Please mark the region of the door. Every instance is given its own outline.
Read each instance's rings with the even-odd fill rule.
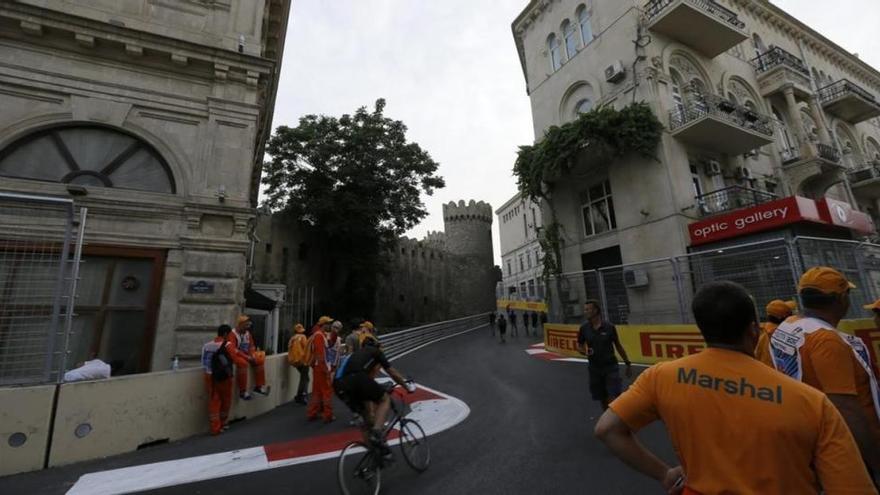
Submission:
[[[113,376],[145,372],[149,371],[156,323],[156,318],[162,274],[164,269],[164,253],[160,251],[134,250],[115,248],[89,248],[83,258],[80,269],[80,283],[70,339],[70,355],[67,368],[77,367],[83,361],[96,357],[111,365]]]

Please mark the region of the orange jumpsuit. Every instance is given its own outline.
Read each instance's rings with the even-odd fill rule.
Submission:
[[[213,355],[224,343],[223,337],[218,337],[205,344],[202,351],[202,363],[204,371],[204,378],[208,399],[208,406],[210,430],[211,434],[216,435],[220,433],[223,426],[227,422],[231,406],[232,392],[232,381],[231,377],[216,382],[212,377],[211,363]],[[234,355],[234,349],[231,342],[226,341],[225,346],[230,356]]]
[[[311,394],[307,412],[308,419],[316,419],[320,413],[326,422],[334,419],[332,408],[332,392],[330,367],[326,361],[326,352],[327,338],[325,333],[321,330],[317,330],[313,335],[312,362],[309,363],[312,369],[313,385],[312,396]]]
[[[250,365],[249,358],[255,358],[254,370],[256,387],[264,387],[266,382],[265,376],[264,359],[259,358],[255,355],[256,351],[252,335],[249,331],[245,330],[243,335],[239,334],[237,329],[229,333],[229,340],[235,350],[232,356],[236,366],[236,380],[240,394],[247,392],[248,376],[248,369]]]

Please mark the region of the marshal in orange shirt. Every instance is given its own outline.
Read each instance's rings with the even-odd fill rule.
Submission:
[[[768,367],[751,357],[739,352],[714,348],[710,348],[695,355],[656,365],[642,373],[630,389],[609,406],[634,432],[659,419],[665,423],[686,474],[688,490],[704,494],[759,493],[763,495],[818,494],[821,486],[827,494],[877,494],[865,468],[854,440],[839,413],[825,395]]]
[[[755,349],[755,357],[772,367],[769,348],[770,340],[774,332],[779,325],[769,321],[762,324],[762,331]]]
[[[874,441],[880,446],[880,423],[874,406],[869,375],[857,360],[851,347],[844,342],[835,330],[823,329],[805,335],[804,345],[800,348],[802,362],[803,382],[827,394],[833,394],[857,396],[867,419]],[[761,353],[756,347],[756,357],[769,366],[774,367],[769,351],[769,339],[766,353]],[[786,322],[797,321],[800,317],[792,316]]]

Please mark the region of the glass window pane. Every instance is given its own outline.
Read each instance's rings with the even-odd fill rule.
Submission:
[[[70,353],[67,360],[67,371],[74,368],[81,366],[84,361],[92,359],[91,352],[95,345],[96,329],[95,327],[96,315],[92,313],[86,314],[77,312],[73,317],[69,342]]]
[[[585,206],[582,210],[582,214],[584,226],[584,231],[586,236],[590,236],[594,234],[594,230],[593,230],[590,210],[591,210],[590,206]]]
[[[95,257],[85,257],[80,265],[80,281],[77,287],[77,298],[76,303],[77,307],[83,306],[90,307],[96,307],[101,305],[108,270],[111,260],[107,258]]]
[[[605,201],[601,201],[592,205],[592,217],[595,233],[597,234],[605,232],[611,229],[611,226],[609,214],[607,207],[607,203]]]
[[[57,131],[79,166],[81,170],[100,171],[135,141],[132,137],[121,133],[111,132],[105,129],[83,127],[85,128],[70,128]]]
[[[616,219],[613,205],[613,201],[610,195],[607,199],[607,203],[608,213],[610,225],[612,229],[616,229],[617,225],[616,224]]]
[[[149,260],[138,259],[124,260],[117,261],[110,288],[109,305],[118,306],[145,308],[152,283],[152,276],[153,262]]]
[[[594,186],[589,189],[589,197],[591,202],[595,202],[605,196],[603,186],[605,185],[600,183],[600,184]]]

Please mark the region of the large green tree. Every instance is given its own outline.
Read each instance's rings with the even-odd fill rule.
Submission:
[[[266,187],[266,205],[275,211],[283,212],[288,221],[306,223],[313,233],[311,241],[321,249],[327,265],[327,281],[333,284],[334,300],[334,310],[342,316],[368,315],[375,305],[376,277],[384,267],[383,249],[426,216],[427,212],[421,200],[421,193],[432,194],[435,189],[444,187],[444,180],[436,174],[438,164],[416,143],[407,141],[405,124],[384,116],[385,99],[378,99],[372,111],[362,106],[352,115],[346,114],[338,118],[324,115],[307,115],[301,118],[297,127],[279,126],[268,142],[267,152],[271,159],[264,164],[263,183]]]

